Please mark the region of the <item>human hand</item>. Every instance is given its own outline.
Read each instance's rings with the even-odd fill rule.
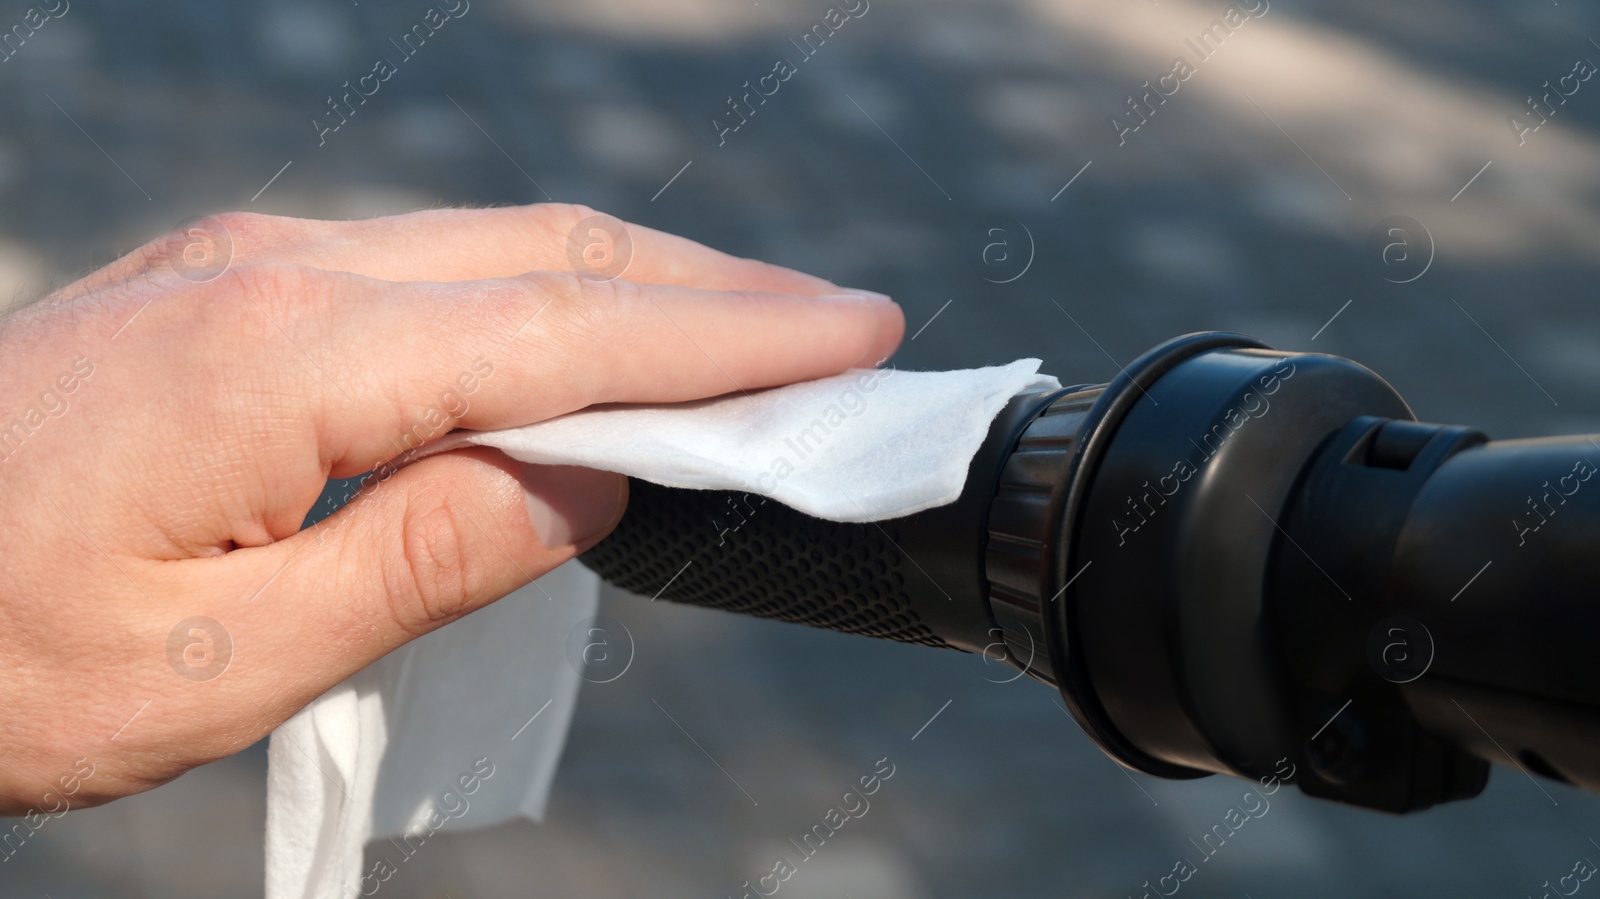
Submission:
[[[904,322],[896,305],[782,268],[727,256],[684,239],[632,225],[625,279],[608,280],[614,259],[589,272],[581,252],[592,211],[549,205],[491,210],[440,210],[359,222],[322,222],[230,213],[158,240],[0,322],[0,656],[9,683],[0,734],[0,813],[95,804],[150,788],[252,744],[328,688],[400,645],[489,603],[592,546],[616,524],[626,503],[626,478],[606,472],[522,465],[486,448],[449,451],[398,469],[314,529],[299,528],[329,478],[353,477],[455,427],[495,429],[532,423],[601,402],[677,402],[815,378],[882,361],[900,342]]]

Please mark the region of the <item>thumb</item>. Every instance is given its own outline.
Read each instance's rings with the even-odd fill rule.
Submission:
[[[350,503],[323,522],[256,551],[270,557],[258,560],[268,577],[278,571],[272,591],[281,621],[297,620],[294,658],[282,659],[317,694],[395,648],[486,605],[575,557],[607,535],[621,518],[627,499],[627,478],[618,474],[574,467],[524,465],[488,448],[444,452],[399,469],[383,481],[368,482]]]

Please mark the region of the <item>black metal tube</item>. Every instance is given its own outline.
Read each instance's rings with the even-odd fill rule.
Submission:
[[[1600,792],[1600,580],[1600,466],[1600,448],[1591,436],[1486,443],[1453,455],[1431,475],[1412,504],[1395,550],[1391,591],[1396,609],[1424,626],[1435,652],[1426,673],[1401,688],[1407,703],[1424,727],[1490,761],[1517,765]]]

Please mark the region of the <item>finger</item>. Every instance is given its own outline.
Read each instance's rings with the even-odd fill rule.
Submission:
[[[904,331],[903,315],[892,302],[850,295],[820,298],[751,291],[720,291],[537,274],[507,280],[442,284],[396,284],[299,270],[256,278],[256,291],[279,295],[263,304],[284,309],[285,330],[305,333],[274,344],[285,368],[299,367],[309,391],[320,397],[318,426],[321,450],[335,477],[358,473],[457,427],[491,429],[525,425],[598,403],[686,401],[822,377],[856,366],[873,366],[894,351]]]
[[[230,676],[259,682],[259,701],[278,721],[351,674],[404,643],[474,611],[541,576],[600,540],[619,520],[626,502],[626,477],[579,468],[520,465],[492,450],[472,449],[430,457],[366,486],[350,504],[318,524],[271,545],[236,550],[222,557],[186,563],[210,566],[204,583],[237,582],[239,595],[252,598],[232,607],[229,626],[237,648]]]
[[[574,271],[603,278],[621,277],[634,282],[696,286],[716,290],[754,290],[815,295],[836,292],[836,286],[821,278],[760,261],[732,256],[679,236],[620,220],[580,205],[553,204],[485,209],[440,209],[354,222],[311,222],[311,239],[288,251],[287,261],[396,281],[450,281],[510,277],[530,271]]]
[[[753,290],[818,295],[838,290],[824,279],[760,261],[731,256],[688,239],[609,217],[581,205],[551,204],[485,209],[437,209],[359,221],[326,221],[237,213],[212,216],[166,234],[58,293],[58,297],[76,296],[155,270],[171,270],[194,281],[209,278],[225,266],[276,263],[294,264],[392,281],[454,281],[509,277],[535,270],[579,272],[599,278],[623,277],[636,282],[698,286],[718,290]]]

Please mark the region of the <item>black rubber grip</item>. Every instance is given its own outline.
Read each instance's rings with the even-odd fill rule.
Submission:
[[[1000,476],[1022,431],[1050,401],[1071,391],[1044,390],[1015,395],[1000,412],[971,461],[963,492],[954,502],[899,518],[863,524],[823,521],[757,494],[667,488],[634,478],[628,511],[614,533],[580,558],[609,582],[637,594],[878,638],[989,653],[1000,633],[989,606],[985,562],[989,518]]]
[[[670,488],[632,478],[628,511],[614,533],[581,557],[583,562],[610,583],[639,595],[874,637],[939,647],[948,646],[917,616],[907,591],[908,580],[922,576],[899,549],[898,521],[863,524],[841,523],[817,519],[756,494]]]

